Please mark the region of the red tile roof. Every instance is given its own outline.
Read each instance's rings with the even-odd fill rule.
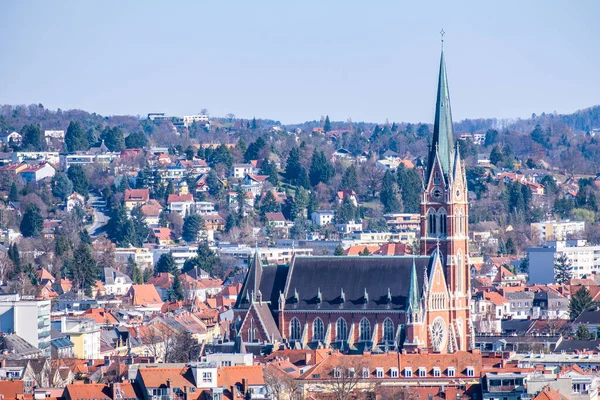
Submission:
[[[185,194],[181,195],[175,194],[171,194],[168,196],[167,203],[170,204],[176,202],[193,202],[193,195],[191,194]]]
[[[142,284],[140,285],[132,285],[129,290],[128,296],[131,300],[133,305],[144,306],[162,304],[163,302],[154,285],[150,284]]]
[[[134,201],[138,202],[140,201],[145,202],[149,200],[149,189],[126,189],[125,194],[125,201]]]

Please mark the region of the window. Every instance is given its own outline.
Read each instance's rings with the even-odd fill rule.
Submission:
[[[467,367],[466,372],[467,376],[469,377],[473,377],[474,375],[474,367]]]
[[[291,319],[290,324],[290,334],[289,338],[291,341],[295,341],[300,340],[301,336],[301,325],[299,320],[295,317]]]
[[[404,370],[404,376],[407,377],[412,377],[412,368],[410,367],[405,367]]]
[[[355,368],[351,367],[352,368],[348,368],[347,373],[347,377],[352,378],[353,378],[357,375],[356,374]]]
[[[440,232],[442,235],[446,235],[447,231],[447,216],[444,209],[441,209],[439,214],[440,224]]]
[[[448,377],[455,377],[455,368],[453,367],[448,367],[447,371]]]
[[[221,365],[224,366],[231,366],[232,364],[232,362],[230,361],[222,361]]]
[[[430,210],[428,214],[429,214],[428,220],[428,231],[430,235],[435,235],[437,232],[436,221],[437,223],[437,217],[433,210]]]
[[[211,383],[212,381],[212,372],[203,372],[202,375],[202,381],[205,383]]]
[[[248,330],[248,338],[249,342],[254,342],[257,340],[256,335],[256,329],[254,326],[253,318],[251,318],[250,323],[250,327]]]
[[[342,374],[341,369],[336,367],[337,368],[334,368],[333,374],[334,378],[341,378],[342,376]]]
[[[369,370],[367,367],[363,367],[362,372],[362,378],[367,379],[368,379],[370,375]]]
[[[371,328],[368,319],[364,318],[362,318],[360,322],[359,329],[360,334],[359,335],[359,340],[362,341],[367,341],[371,340]]]
[[[437,171],[434,175],[434,184],[440,184],[440,179],[439,174]]]
[[[379,378],[383,378],[384,376],[384,371],[382,367],[377,367],[376,370],[376,377]]]
[[[313,322],[313,341],[323,341],[324,339],[324,324],[321,318],[317,317]]]
[[[346,322],[343,318],[339,318],[336,323],[336,340],[339,341],[343,341],[347,340],[347,326]]]
[[[457,287],[459,292],[463,292],[463,282],[464,278],[463,275],[464,265],[462,251],[461,249],[458,250],[457,261]]]
[[[425,377],[426,375],[426,371],[425,367],[419,367],[418,370],[418,376],[421,377]]]
[[[398,369],[394,367],[392,368],[391,369],[390,374],[392,378],[398,378],[399,374]]]
[[[441,375],[441,371],[439,367],[434,367],[433,370],[433,376],[436,377],[440,377]]]
[[[384,342],[394,342],[394,325],[391,319],[387,317],[384,321],[383,326],[383,338]]]

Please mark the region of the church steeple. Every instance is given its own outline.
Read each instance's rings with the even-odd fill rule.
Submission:
[[[433,137],[428,159],[428,171],[427,176],[429,177],[437,153],[440,160],[442,171],[445,176],[450,176],[452,172],[452,165],[454,160],[455,142],[453,131],[451,110],[449,93],[446,70],[443,46],[443,39],[442,41],[442,49],[441,53],[437,95]]]
[[[414,316],[420,312],[420,302],[419,289],[416,268],[414,257],[413,259],[409,287],[408,299],[407,310],[410,318],[414,321]]]

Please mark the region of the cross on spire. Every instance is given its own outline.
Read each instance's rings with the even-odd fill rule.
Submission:
[[[444,32],[443,27],[440,32],[441,37],[442,49],[443,49],[444,40],[445,30]]]

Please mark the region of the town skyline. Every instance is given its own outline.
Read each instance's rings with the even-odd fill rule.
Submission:
[[[17,4],[3,6],[0,33],[24,39],[20,46],[15,41],[3,43],[4,56],[13,61],[0,66],[4,104],[43,104],[52,109],[84,109],[104,115],[146,115],[149,111],[188,116],[206,107],[215,117],[232,113],[242,118],[271,118],[289,124],[318,119],[327,114],[332,120],[429,122],[433,117],[432,99],[440,29],[445,29],[456,121],[468,118],[525,118],[541,112],[567,114],[596,104],[600,80],[592,67],[600,62],[598,53],[588,51],[591,38],[599,36],[598,27],[590,20],[597,3],[579,3],[574,7],[553,3],[529,3],[516,9],[514,3],[496,7],[471,4],[461,9],[438,3],[430,11],[421,6],[384,4],[366,10],[352,3],[340,9],[335,2],[313,12],[311,7],[278,6],[268,2],[256,5],[253,10],[242,4],[230,9],[210,4],[201,9],[191,3],[181,3],[168,12],[159,5],[143,8],[132,5],[103,7],[65,2],[52,6],[39,2],[29,18],[24,18],[25,8]],[[194,19],[195,13],[220,17]],[[227,30],[217,23],[228,17]],[[304,24],[319,26],[318,34]],[[410,17],[429,14],[427,19]],[[31,69],[37,65],[44,65],[44,69]],[[96,13],[103,18],[88,18]]]

